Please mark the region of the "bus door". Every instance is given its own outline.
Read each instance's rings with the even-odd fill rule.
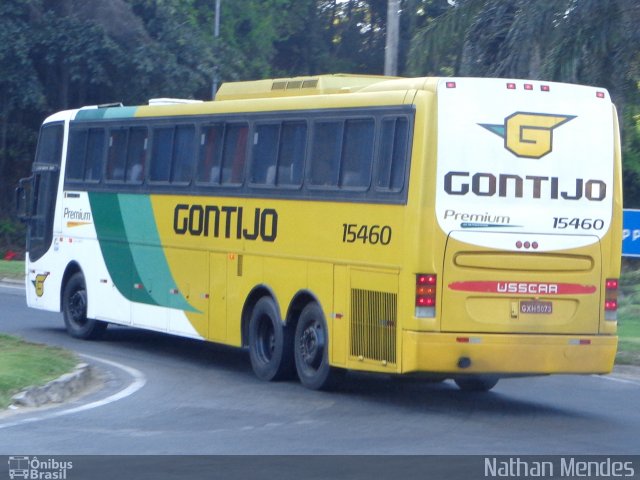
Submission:
[[[21,180],[17,192],[18,217],[28,225],[27,236],[27,249],[30,261],[35,261],[42,257],[50,248],[53,238],[53,226],[62,151],[64,128],[63,122],[43,125],[39,138],[35,160],[32,170],[32,176]]]

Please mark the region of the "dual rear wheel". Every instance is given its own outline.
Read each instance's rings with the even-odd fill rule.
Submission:
[[[322,310],[318,304],[313,302],[306,305],[300,313],[295,329],[288,325],[284,326],[281,320],[277,306],[271,297],[262,297],[255,305],[249,321],[249,348],[252,367],[257,377],[268,381],[292,378],[295,372],[303,385],[308,388],[316,390],[327,389],[334,385],[337,373],[329,364],[328,355],[328,334],[326,322]]]

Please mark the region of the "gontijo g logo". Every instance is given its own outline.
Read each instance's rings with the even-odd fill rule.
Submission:
[[[516,112],[505,118],[503,125],[495,124],[478,124],[504,139],[504,147],[515,155],[521,157],[537,159],[541,158],[552,151],[553,141],[553,130],[575,118],[575,116],[565,115]]]

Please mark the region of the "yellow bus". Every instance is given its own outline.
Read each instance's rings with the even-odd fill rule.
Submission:
[[[616,112],[606,89],[538,81],[466,78],[395,78],[338,74],[223,84],[214,102],[156,99],[143,106],[93,106],[53,114],[42,125],[32,176],[22,180],[17,192],[20,216],[28,223],[26,296],[29,307],[62,312],[68,333],[77,338],[96,338],[110,322],[248,348],[253,370],[260,379],[275,380],[296,376],[311,389],[327,388],[346,370],[422,375],[436,379],[453,379],[463,390],[489,390],[502,377],[559,373],[609,373],[617,347],[616,316],[622,233],[621,156]]]

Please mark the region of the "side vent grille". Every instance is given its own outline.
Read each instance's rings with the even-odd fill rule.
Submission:
[[[369,290],[351,289],[351,356],[378,361],[388,364],[396,364],[396,336],[397,314],[397,294]]]

